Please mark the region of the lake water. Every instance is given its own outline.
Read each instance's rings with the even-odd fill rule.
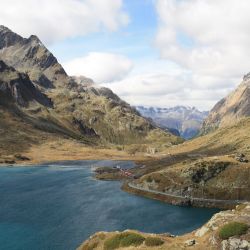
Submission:
[[[131,229],[137,229],[145,232],[181,234],[197,228],[207,221],[218,210],[172,206],[161,202],[132,195],[119,190],[121,183],[116,181],[96,181],[92,177],[91,165],[106,166],[114,166],[118,164],[124,167],[133,167],[133,162],[99,161],[78,161],[74,162],[65,162],[42,165],[31,167],[0,167],[0,249],[9,250],[68,250],[75,249],[84,240],[97,231],[109,231]]]

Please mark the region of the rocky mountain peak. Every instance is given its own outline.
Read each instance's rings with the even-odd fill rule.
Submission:
[[[250,80],[250,71],[248,74],[244,75],[243,80],[243,81],[247,81]]]
[[[2,48],[13,46],[13,45],[18,43],[23,42],[23,38],[17,34],[13,32],[8,28],[2,25],[0,25],[0,49],[4,49]]]
[[[11,30],[1,25],[0,34],[0,60],[2,60],[20,72],[27,73],[32,81],[37,84],[44,88],[52,88],[58,84],[64,84],[68,81],[66,73],[62,67],[58,62],[55,56],[45,47],[37,36],[32,35],[28,38],[24,38],[11,31]]]

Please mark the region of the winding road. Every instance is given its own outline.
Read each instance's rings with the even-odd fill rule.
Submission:
[[[248,202],[245,200],[229,200],[211,199],[203,198],[191,197],[187,197],[179,195],[171,194],[172,193],[163,192],[155,190],[146,189],[146,188],[139,187],[135,185],[130,182],[129,181],[128,186],[131,188],[146,192],[152,193],[154,194],[163,195],[167,197],[177,198],[185,200],[196,201],[205,202],[220,203],[227,204],[232,205],[230,204],[236,205],[241,203]]]

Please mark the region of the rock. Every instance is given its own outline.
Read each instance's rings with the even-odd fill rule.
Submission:
[[[195,239],[191,239],[189,240],[188,240],[184,242],[185,244],[185,246],[192,246],[196,244],[196,243]]]
[[[30,158],[27,157],[20,154],[16,154],[14,155],[17,160],[26,161],[30,161]]]
[[[235,159],[240,162],[248,163],[248,161],[245,157],[245,154],[241,153],[239,153],[235,155]]]
[[[249,250],[250,248],[250,243],[248,241],[239,239],[237,238],[231,238],[227,240],[223,240],[221,244],[221,249],[224,250]]]
[[[228,241],[227,240],[223,240],[221,244],[221,250],[227,250],[228,245]]]
[[[244,249],[250,249],[250,243],[248,241],[244,240],[242,240],[241,244],[241,248]]]
[[[205,226],[201,227],[200,229],[196,231],[195,236],[200,237],[204,236],[209,230],[209,228]]]

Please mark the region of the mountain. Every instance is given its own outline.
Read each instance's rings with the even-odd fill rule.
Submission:
[[[179,131],[180,136],[186,139],[190,139],[197,135],[199,132],[204,119],[208,116],[208,112],[204,111],[200,111],[194,107],[177,106],[170,108],[165,108],[149,107],[149,108],[141,106],[137,106],[136,108],[140,113],[144,117],[150,118],[159,126],[163,128],[167,128],[173,133],[178,135]]]
[[[207,118],[204,122],[202,128],[202,133],[206,134],[207,133],[221,127],[225,127],[236,123],[242,118],[250,116],[250,73],[244,76],[243,80],[236,90],[235,90],[226,97],[219,101],[210,112]]]
[[[181,142],[180,138],[176,137],[169,133],[160,129],[144,118],[132,107],[121,99],[109,89],[95,85],[91,79],[84,77],[72,77],[68,75],[51,52],[45,47],[38,37],[33,35],[28,38],[23,38],[10,30],[0,25],[0,116],[9,117],[9,120],[3,120],[0,127],[4,136],[1,141],[0,152],[6,152],[6,144],[11,150],[14,142],[10,139],[12,135],[8,129],[10,120],[13,127],[32,127],[37,141],[38,131],[46,133],[44,137],[48,138],[57,136],[59,138],[70,138],[78,140],[87,145],[102,145],[106,147],[114,145],[147,144],[150,145],[156,143],[160,147],[164,147]],[[28,132],[19,133],[21,140],[16,139],[16,143],[24,144],[27,140],[31,148]],[[27,147],[20,147],[20,150]],[[4,141],[5,136],[8,140]]]
[[[45,95],[40,92],[32,83],[27,75],[23,73],[20,73],[12,67],[10,67],[0,60],[0,87],[1,85],[0,94],[0,103],[3,105],[9,103],[7,102],[16,103],[20,106],[24,107],[29,105],[29,102],[36,102],[48,107],[52,107],[52,103],[50,99]]]

